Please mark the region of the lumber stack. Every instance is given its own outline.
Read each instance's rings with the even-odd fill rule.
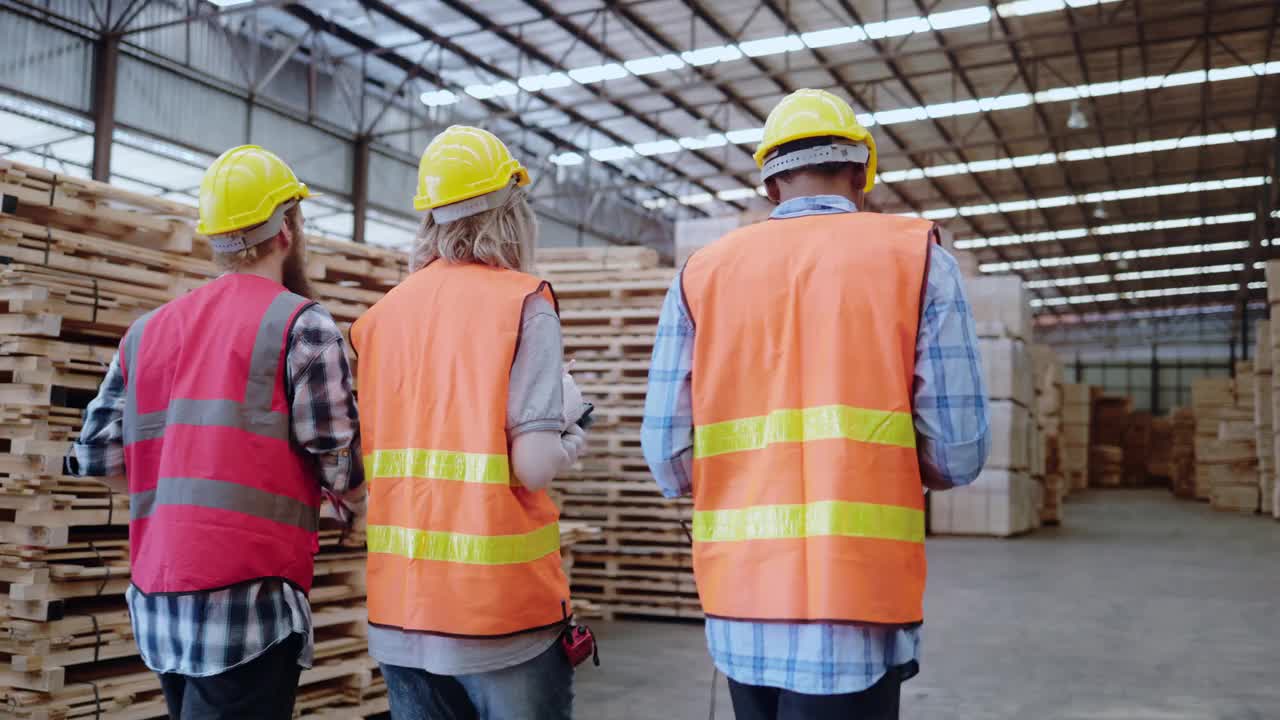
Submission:
[[[1090,454],[1090,487],[1118,487],[1123,484],[1124,468],[1124,441],[1129,429],[1132,401],[1129,396],[1106,395],[1096,395],[1093,402],[1091,437],[1093,442]]]
[[[1208,500],[1212,494],[1213,476],[1219,473],[1211,468],[1222,455],[1217,448],[1221,419],[1224,413],[1229,413],[1235,406],[1234,382],[1229,378],[1200,378],[1192,381],[1191,394],[1196,427],[1195,444],[1195,472],[1192,496],[1199,500]],[[1209,458],[1214,458],[1215,462],[1210,462]]]
[[[1148,481],[1156,484],[1167,485],[1171,482],[1173,471],[1173,448],[1174,442],[1173,416],[1153,417],[1150,422],[1149,445],[1149,452],[1146,464],[1146,470]]]
[[[1274,516],[1276,511],[1275,492],[1277,466],[1275,460],[1276,447],[1273,396],[1273,373],[1272,350],[1269,321],[1261,320],[1255,325],[1254,388],[1254,414],[1259,476],[1260,504],[1263,513]]]
[[[1063,384],[1062,389],[1063,398],[1061,442],[1060,447],[1061,465],[1065,481],[1071,490],[1081,490],[1088,487],[1090,474],[1089,459],[1089,450],[1092,437],[1091,429],[1092,409],[1094,390],[1091,386],[1082,384]]]
[[[1268,326],[1265,332],[1267,337],[1266,348],[1267,363],[1271,370],[1272,390],[1271,397],[1272,401],[1273,437],[1274,458],[1273,465],[1276,472],[1280,472],[1280,438],[1273,433],[1280,432],[1280,411],[1280,387],[1276,387],[1280,380],[1280,373],[1275,371],[1276,358],[1280,358],[1280,331],[1274,331]],[[1273,317],[1280,303],[1280,260],[1271,260],[1266,263],[1265,273],[1269,306]],[[1272,496],[1271,511],[1274,518],[1280,519],[1280,482],[1272,479]],[[1260,333],[1257,338],[1260,345],[1264,343],[1262,328],[1259,328]],[[1264,354],[1260,348],[1259,355]]]
[[[640,429],[654,335],[662,301],[674,278],[673,268],[659,268],[655,251],[559,250],[555,263],[540,258],[540,272],[553,283],[560,300],[566,357],[575,361],[574,373],[585,398],[595,404],[596,423],[591,432],[589,451],[568,478],[558,481],[564,517],[590,523],[604,530],[598,539],[576,547],[573,579],[575,597],[593,602],[605,616],[702,617],[693,578],[690,542],[683,526],[691,522],[693,505],[689,499],[663,499],[649,472],[640,447]]]
[[[1152,454],[1153,434],[1153,416],[1148,412],[1131,412],[1129,419],[1123,442],[1124,456],[1123,484],[1132,488],[1147,485],[1149,481],[1148,462]]]
[[[0,692],[9,717],[128,719],[163,717],[166,713],[156,677],[139,660],[123,595],[129,583],[127,534],[128,500],[95,481],[60,476],[62,456],[79,431],[83,409],[94,394],[123,332],[135,318],[215,275],[206,242],[193,234],[192,208],[0,160],[0,257],[0,501]],[[337,529],[323,529],[312,598],[317,664],[301,676],[297,708],[302,717],[365,717],[387,711],[385,687],[367,650],[363,548],[343,547]],[[324,303],[341,323],[347,324],[405,275],[405,259],[400,253],[312,237],[308,271]],[[562,523],[562,543],[595,538],[593,529],[571,521]]]
[[[1197,427],[1196,416],[1193,408],[1177,408],[1171,413],[1170,489],[1177,498],[1194,499],[1196,471],[1195,454],[1195,446],[1197,439]]]
[[[1032,412],[1036,401],[1034,371],[1027,343],[1031,333],[1029,299],[1020,279],[1015,276],[991,276],[966,279],[967,292],[977,323],[986,387],[990,402],[991,450],[982,474],[969,486],[929,495],[930,531],[939,534],[986,535],[1004,537],[1026,532],[1040,525],[1044,491],[1041,482],[1032,477],[1033,453],[1039,455]],[[1037,469],[1043,463],[1037,458]]]
[[[1212,454],[1203,461],[1210,478],[1210,503],[1215,509],[1247,513],[1257,512],[1260,504],[1256,434],[1254,376],[1252,363],[1240,362],[1235,365],[1235,377],[1233,385],[1234,403],[1231,408],[1220,411],[1217,442],[1208,447]]]
[[[1063,519],[1063,505],[1069,489],[1062,471],[1059,447],[1062,422],[1062,365],[1056,352],[1048,345],[1031,345],[1035,396],[1033,413],[1035,428],[1033,435],[1032,473],[1034,478],[1040,481],[1044,489],[1041,510],[1041,522],[1047,524],[1060,524]]]

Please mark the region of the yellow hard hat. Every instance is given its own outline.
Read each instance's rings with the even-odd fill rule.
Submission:
[[[307,186],[299,181],[291,169],[276,155],[258,146],[244,145],[226,151],[211,164],[204,175],[200,187],[198,233],[208,236],[232,234],[264,223],[271,219],[278,207],[291,201],[311,196]]]
[[[529,185],[529,172],[512,155],[506,145],[495,135],[481,128],[453,125],[437,135],[423,152],[419,165],[417,194],[414,199],[414,209],[421,211],[431,211],[437,222],[444,223],[496,207],[506,199],[506,195],[488,197],[485,201],[442,211],[438,209],[510,189],[513,178],[518,186]]]
[[[763,170],[769,155],[783,145],[800,140],[823,137],[838,137],[866,147],[868,151],[866,162],[867,169],[865,190],[870,191],[875,183],[877,154],[874,139],[869,131],[858,122],[855,112],[846,101],[827,91],[811,89],[800,89],[785,97],[771,112],[767,118],[762,141],[754,156],[758,166]]]

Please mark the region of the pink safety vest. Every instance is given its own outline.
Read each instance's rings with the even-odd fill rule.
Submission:
[[[133,584],[146,593],[181,593],[217,589],[260,578],[282,578],[309,592],[313,577],[313,557],[317,550],[320,489],[312,462],[292,441],[285,368],[287,340],[296,317],[313,302],[287,291],[278,283],[252,275],[232,274],[221,278],[138,319],[124,337],[119,355],[127,386],[123,427],[126,469],[131,499],[130,546]]]

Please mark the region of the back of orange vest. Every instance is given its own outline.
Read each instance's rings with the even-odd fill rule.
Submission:
[[[371,623],[397,628],[465,636],[498,636],[555,624],[562,619],[569,598],[559,554],[558,510],[545,492],[529,492],[511,475],[505,428],[510,369],[517,348],[523,303],[528,296],[541,292],[554,302],[549,286],[526,274],[479,265],[437,261],[407,278],[353,325],[352,341],[359,358],[358,390],[364,458],[370,490],[368,525],[368,600]]]
[[[925,570],[923,500],[911,411],[916,342],[932,223],[870,212],[771,220],[736,231],[692,256],[682,275],[684,295],[696,328],[692,386],[694,419],[695,570],[705,610],[710,615],[743,619],[907,623],[920,621]]]

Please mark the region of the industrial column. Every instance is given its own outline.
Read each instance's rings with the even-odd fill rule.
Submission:
[[[120,35],[107,33],[100,36],[95,45],[92,92],[92,103],[94,124],[92,174],[94,180],[105,182],[110,179],[111,152],[115,122],[115,106]]]
[[[368,204],[368,181],[370,150],[370,138],[368,134],[357,137],[355,144],[354,173],[352,185],[353,223],[353,241],[362,244],[366,242],[366,224]]]

